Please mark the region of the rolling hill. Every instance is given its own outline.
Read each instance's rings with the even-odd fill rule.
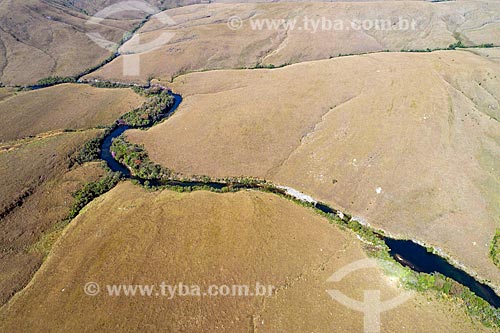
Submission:
[[[496,43],[500,40],[500,3],[493,1],[459,1],[439,2],[417,1],[396,2],[392,1],[373,1],[369,2],[344,2],[252,3],[197,5],[173,9],[164,12],[175,22],[162,23],[160,19],[152,19],[140,29],[138,35],[121,47],[120,52],[128,56],[132,54],[140,55],[141,70],[139,75],[123,75],[123,65],[124,57],[120,57],[86,78],[96,78],[142,82],[151,76],[168,80],[182,73],[201,70],[263,66],[280,66],[284,64],[329,58],[341,55],[383,51],[420,50],[440,48],[448,48],[450,44],[460,43],[467,46]],[[158,38],[166,32],[174,35],[166,44],[144,49],[143,45]],[[227,26],[229,18],[236,19],[234,31]],[[411,24],[407,28],[399,24],[406,21]],[[390,28],[381,23],[390,20]],[[365,29],[362,24],[365,20],[369,21]]]
[[[500,106],[499,66],[496,62],[467,51],[441,51],[430,53],[383,53],[302,63],[272,70],[223,70],[189,74],[178,77],[168,86],[184,96],[184,102],[170,120],[147,131],[132,131],[127,133],[129,140],[144,145],[153,160],[186,175],[196,174],[216,177],[237,176],[254,176],[292,187],[323,201],[352,213],[360,219],[391,234],[420,241],[443,250],[471,270],[499,285],[498,270],[489,257],[489,247],[499,222]]]
[[[379,289],[384,300],[393,298],[402,292],[396,280],[383,274],[379,268],[364,269],[349,275],[337,283],[327,282],[329,276],[351,262],[367,258],[361,243],[353,234],[338,229],[310,210],[274,195],[250,191],[222,194],[206,192],[178,193],[169,191],[149,192],[127,181],[91,204],[65,231],[46,262],[29,285],[0,310],[0,330],[134,330],[138,329],[199,332],[204,331],[362,331],[363,315],[332,300],[325,289],[338,288],[354,299],[361,299],[365,288]],[[411,327],[416,331],[488,332],[487,328],[469,320],[457,307],[429,295],[414,294],[407,302],[381,317],[383,331],[397,331]],[[119,284],[156,285],[163,283],[174,285],[199,285],[203,292],[212,285],[220,286],[238,284],[275,286],[276,292],[270,296],[175,296],[170,298],[153,293],[149,296],[109,296],[105,285]],[[90,281],[100,284],[102,292],[95,296],[85,295],[83,287]]]

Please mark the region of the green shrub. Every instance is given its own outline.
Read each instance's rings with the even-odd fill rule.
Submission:
[[[486,44],[482,44],[477,47],[481,48],[493,48],[494,46],[494,44],[492,43],[484,43]]]
[[[151,126],[163,119],[166,114],[174,103],[174,97],[165,90],[157,87],[153,87],[148,89],[137,88],[133,90],[148,97],[146,101],[142,106],[131,111],[122,116],[121,119],[122,120],[129,125],[139,127]]]
[[[99,160],[100,156],[101,148],[102,143],[106,136],[110,134],[110,132],[116,128],[116,124],[108,127],[105,127],[105,131],[98,136],[86,142],[78,154],[73,160],[75,163],[82,164],[86,162],[94,161]]]
[[[66,83],[75,83],[76,81],[77,80],[73,77],[66,77],[52,76],[50,77],[44,78],[38,81],[37,80],[36,86],[39,87],[47,87],[59,84]]]
[[[94,161],[99,159],[100,151],[100,147],[102,143],[103,137],[98,137],[90,140],[86,142],[75,159],[75,163],[82,164],[86,162]]]
[[[144,179],[151,180],[160,180],[169,178],[171,174],[170,170],[152,162],[149,158],[147,153],[142,146],[133,144],[126,141],[122,135],[114,139],[111,146],[111,150],[114,154],[115,159],[129,168],[134,176]]]
[[[282,64],[277,66],[273,64],[269,64],[267,65],[259,63],[258,63],[252,68],[255,69],[270,69],[281,68],[290,65],[290,63],[286,62],[288,63],[282,63]]]
[[[131,86],[130,84],[118,83],[107,81],[94,81],[96,82],[91,82],[90,85],[97,88],[130,88]]]
[[[494,263],[499,267],[500,267],[500,229],[497,229],[490,246],[490,255]]]
[[[89,202],[113,188],[121,179],[121,174],[118,172],[111,172],[103,178],[95,182],[88,183],[81,189],[74,194],[75,201],[70,211],[68,218],[72,219],[78,215],[82,208],[86,206]]]
[[[455,43],[451,44],[448,46],[448,50],[455,50],[457,48],[464,48],[465,46],[462,42],[462,40],[461,42],[460,40]]]

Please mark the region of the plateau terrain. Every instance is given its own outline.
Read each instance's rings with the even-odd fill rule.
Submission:
[[[362,313],[347,308],[331,299],[325,289],[339,288],[351,297],[361,298],[364,289],[379,286],[383,298],[391,298],[401,293],[396,280],[383,274],[381,269],[371,268],[344,278],[340,283],[326,282],[330,275],[349,263],[367,258],[362,245],[353,234],[339,230],[311,211],[274,195],[249,191],[225,194],[204,192],[182,193],[167,191],[149,193],[129,183],[122,183],[110,192],[92,203],[66,229],[49,257],[28,287],[0,310],[0,328],[5,331],[18,330],[126,330],[143,327],[149,330],[186,331],[306,331],[362,331]],[[481,332],[489,330],[470,321],[459,309],[430,295],[416,295],[381,320],[383,330]],[[143,284],[162,283],[208,286],[238,283],[272,285],[277,291],[270,297],[178,296],[168,299],[167,295],[138,296],[109,296],[104,285],[119,283]],[[102,285],[102,293],[92,297],[83,294],[82,286],[90,280]]]
[[[104,331],[157,332],[497,332],[500,328],[500,1],[474,0],[355,1],[191,0],[0,0],[0,332],[97,332]]]
[[[168,121],[147,131],[131,131],[127,135],[132,142],[143,144],[154,161],[186,175],[196,174],[217,177],[249,175],[289,186],[351,213],[367,223],[399,237],[415,239],[442,250],[495,285],[500,285],[498,270],[489,257],[489,249],[494,233],[500,222],[499,192],[500,150],[499,68],[497,63],[467,51],[440,51],[431,53],[383,53],[302,63],[272,70],[223,70],[189,74],[178,77],[168,86],[185,97],[178,112]]]

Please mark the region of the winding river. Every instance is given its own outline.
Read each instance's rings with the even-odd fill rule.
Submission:
[[[399,240],[379,235],[390,249],[390,255],[397,261],[403,265],[417,272],[430,273],[437,272],[454,280],[467,287],[477,295],[485,300],[491,305],[497,308],[500,307],[500,297],[496,294],[492,288],[485,284],[480,283],[473,277],[464,271],[452,265],[443,258],[438,255],[428,251],[425,247],[409,240]],[[114,159],[110,150],[113,139],[121,135],[131,127],[126,125],[118,125],[110,134],[105,137],[101,147],[100,158],[105,161],[111,170],[116,172],[120,172],[127,178],[141,181],[145,181],[132,175],[129,169]],[[212,182],[208,183],[200,182],[167,181],[160,184],[161,185],[179,186],[183,187],[206,186],[216,189],[221,189],[229,184],[219,182]],[[182,101],[181,95],[171,93],[175,100],[170,110],[163,116],[167,118],[174,113]],[[320,203],[315,203],[316,208],[327,214],[337,214],[335,210],[324,204]],[[256,189],[259,185],[252,185],[240,184],[234,187],[249,189]],[[299,200],[303,200],[302,196],[297,196],[292,193],[301,193],[298,191],[292,189],[287,193]],[[285,190],[279,188],[275,191],[284,194]]]

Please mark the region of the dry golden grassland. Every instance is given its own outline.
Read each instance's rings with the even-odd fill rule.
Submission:
[[[35,192],[24,200],[21,206],[1,220],[0,229],[0,245],[1,249],[0,262],[1,269],[0,274],[0,304],[4,304],[17,292],[26,286],[40,266],[46,253],[50,250],[50,245],[60,234],[60,228],[56,228],[57,224],[66,218],[74,200],[72,194],[81,188],[85,183],[95,181],[105,173],[98,163],[90,163],[58,175],[40,185]]]
[[[6,207],[26,192],[30,192],[35,188],[46,180],[51,178],[62,170],[66,170],[69,157],[79,150],[85,142],[98,135],[101,130],[89,130],[89,131],[69,133],[61,133],[45,138],[36,138],[15,146],[9,149],[0,152],[0,185],[1,191],[0,212],[4,211]]]
[[[105,8],[109,6],[121,2],[116,0],[81,0],[77,1],[71,0],[52,0],[51,2],[60,4],[60,5],[84,12],[92,15]],[[167,8],[171,8],[180,6],[184,6],[192,4],[201,2],[201,0],[167,0],[169,1],[161,0],[142,0],[160,9]],[[130,15],[133,13],[127,13]]]
[[[103,175],[104,171],[97,163],[81,166],[71,166],[70,159],[76,155],[87,141],[103,132],[92,128],[111,124],[122,114],[142,104],[144,98],[136,94],[130,89],[97,89],[85,85],[65,84],[34,91],[15,93],[5,87],[1,93],[5,97],[0,103],[0,113],[2,120],[0,127],[0,141],[10,141],[0,144],[0,265],[2,269],[0,275],[0,304],[4,303],[17,291],[23,288],[29,281],[41,263],[44,255],[49,249],[49,241],[41,242],[43,237],[57,237],[56,226],[67,217],[74,200],[72,194],[88,182],[94,181]],[[74,129],[76,132],[65,132],[64,129]]]
[[[18,93],[14,96],[0,102],[0,142],[14,140],[39,134],[44,132],[70,129],[77,130],[110,125],[123,114],[132,109],[143,104],[144,98],[135,93],[130,89],[110,89],[94,88],[88,85],[74,84],[63,84],[43,89]]]
[[[274,195],[250,191],[222,194],[201,191],[182,194],[170,191],[148,192],[126,181],[89,205],[66,229],[47,260],[27,287],[0,310],[0,327],[1,331],[24,330],[150,330],[202,332],[211,331],[362,331],[363,314],[344,307],[330,298],[325,289],[338,289],[353,298],[362,299],[364,289],[379,289],[384,300],[401,293],[396,281],[374,268],[359,271],[348,276],[338,283],[326,282],[330,275],[347,264],[366,257],[360,241],[350,232],[340,230],[312,211]],[[389,312],[382,313],[382,331],[470,332],[488,331],[485,327],[470,321],[458,307],[429,295],[415,294],[409,301]],[[205,288],[211,285],[253,284],[258,283],[276,286],[277,291],[270,297],[180,297],[113,297],[106,294],[105,284],[158,284],[163,282],[174,285],[180,282]],[[84,295],[83,286],[91,281],[101,284],[102,292],[94,297]]]
[[[30,251],[30,247],[36,243],[42,235],[67,216],[70,207],[73,203],[72,193],[85,183],[97,179],[104,171],[97,165],[68,169],[68,158],[81,148],[84,143],[98,134],[99,130],[90,130],[82,132],[59,134],[45,138],[39,138],[26,142],[20,143],[11,149],[0,152],[0,215],[0,265],[2,269],[0,273],[0,304],[4,303],[17,291],[23,288],[29,281],[40,264],[43,256],[39,251]]]
[[[0,102],[14,95],[15,93],[15,89],[11,88],[0,88]]]
[[[141,75],[123,76],[123,55],[84,78],[141,82],[153,76],[184,98],[174,116],[146,131],[128,130],[127,139],[144,145],[152,160],[185,175],[252,176],[293,187],[394,236],[414,239],[439,249],[500,289],[499,271],[489,256],[491,240],[500,223],[500,48],[479,48],[421,53],[372,52],[445,48],[458,41],[467,47],[500,41],[500,2],[463,0],[442,2],[408,1],[200,4],[166,11],[176,23],[166,27],[153,18],[119,52],[141,55]],[[100,63],[111,54],[86,37],[88,16],[117,1],[0,0],[0,267],[0,331],[138,331],[314,331],[363,331],[363,314],[337,303],[325,291],[336,288],[361,301],[365,290],[379,289],[384,300],[402,293],[397,277],[373,268],[357,272],[337,283],[327,282],[332,273],[357,260],[366,258],[369,247],[348,230],[341,230],[311,210],[272,194],[250,191],[232,193],[148,191],[127,181],[89,203],[67,227],[74,192],[105,174],[98,162],[74,165],[70,162],[86,142],[103,132],[96,127],[108,125],[145,100],[130,89],[101,89],[79,84],[64,84],[35,91],[19,92],[1,85],[31,84],[47,75],[72,76]],[[382,332],[489,332],[487,328],[466,316],[463,306],[427,293],[413,293],[411,300],[381,316]],[[272,297],[114,297],[106,295],[106,284],[158,284],[162,282],[202,286],[260,283],[277,287]],[[402,17],[419,21],[417,31],[326,31],[314,33],[296,29],[250,29],[250,19],[279,19],[296,17],[327,18],[345,21]],[[118,20],[105,20],[95,29],[116,43],[141,20],[127,12]],[[141,46],[168,31],[176,34],[167,44],[146,52]],[[199,0],[147,1],[155,5],[172,7],[187,5]],[[235,32],[227,28],[227,18],[235,15],[243,18],[243,28]],[[99,296],[84,295],[84,284],[93,281],[102,285]],[[290,64],[280,69],[240,69]]]
[[[443,250],[468,268],[499,285],[498,269],[488,255],[490,243],[499,224],[500,134],[500,70],[496,62],[468,51],[442,51],[424,54],[387,53],[339,58],[298,64],[275,70],[225,70],[189,74],[178,77],[170,87],[185,97],[176,114],[167,121],[147,131],[127,131],[130,141],[143,144],[153,160],[184,174],[204,174],[212,176],[256,176],[298,189],[320,200],[350,212],[359,218],[394,235],[419,240]]]
[[[6,85],[20,85],[33,84],[40,79],[50,76],[72,76],[98,64],[110,56],[111,52],[97,45],[85,33],[90,32],[98,32],[107,40],[116,43],[122,39],[124,34],[141,21],[136,18],[116,20],[106,19],[96,26],[90,27],[86,24],[90,17],[82,12],[58,4],[54,1],[34,0],[5,0],[0,3],[0,66],[0,82]]]
[[[433,3],[426,1],[380,1],[364,2],[307,2],[262,4],[262,3],[197,5],[173,9],[166,12],[176,24],[165,24],[153,17],[139,32],[140,44],[134,38],[121,48],[122,54],[140,54],[141,67],[140,76],[123,76],[123,56],[87,77],[134,81],[144,81],[150,76],[169,79],[183,72],[219,68],[253,67],[258,64],[279,66],[283,64],[336,57],[340,54],[352,54],[388,50],[394,51],[445,48],[459,40],[465,45],[476,45],[499,42],[500,38],[500,20],[495,16],[500,10],[500,3],[491,1],[456,1]],[[400,19],[416,20],[415,29],[399,29],[396,23],[394,30],[381,29],[353,29],[350,22],[391,20],[398,23]],[[292,20],[298,18],[295,28],[267,29],[252,29],[250,21],[271,19],[278,20],[285,19]],[[323,17],[331,22],[342,21],[344,26],[318,28],[312,33],[312,22],[306,26],[303,22],[304,18],[321,22]],[[154,40],[166,32],[175,34],[168,43],[150,50],[143,48],[145,44]],[[228,17],[238,16],[244,21],[240,30],[230,30],[227,25]]]

